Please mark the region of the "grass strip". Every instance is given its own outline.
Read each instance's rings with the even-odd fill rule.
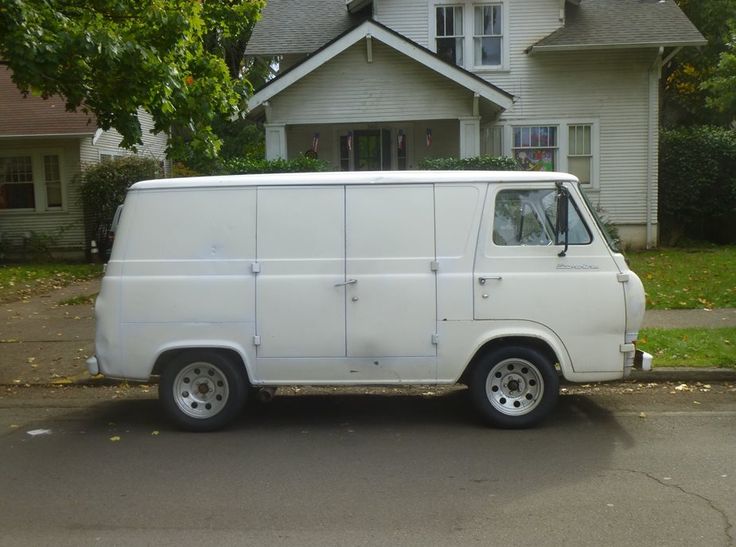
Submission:
[[[654,366],[714,366],[736,368],[736,328],[718,328],[714,329],[645,329],[640,332],[637,347],[653,355],[654,359]]]
[[[654,250],[626,253],[631,269],[639,275],[643,282],[647,295],[647,309],[692,309],[736,307],[736,246],[716,246],[688,249],[662,248]]]
[[[0,302],[10,302],[24,299],[34,295],[47,293],[75,282],[92,279],[102,275],[102,266],[91,264],[24,264],[20,265],[0,265]]]

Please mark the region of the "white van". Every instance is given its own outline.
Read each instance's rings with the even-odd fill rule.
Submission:
[[[129,190],[96,306],[96,356],[87,360],[90,373],[141,381],[160,374],[160,398],[167,413],[180,427],[199,431],[220,428],[237,416],[252,389],[283,385],[468,384],[473,401],[488,422],[501,427],[528,427],[549,413],[558,397],[559,376],[576,383],[624,378],[635,364],[635,340],[645,312],[643,284],[611,246],[573,176],[560,173],[456,171],[325,173],[188,178],[139,182]]]

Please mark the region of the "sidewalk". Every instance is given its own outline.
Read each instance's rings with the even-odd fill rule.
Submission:
[[[72,298],[97,294],[101,280],[91,280],[74,284],[45,295],[11,303],[0,304],[0,385],[34,385],[96,383],[87,373],[85,359],[94,352],[94,310],[91,304],[61,306],[60,302]],[[736,327],[736,309],[716,309],[711,311],[701,310],[655,310],[647,312],[644,324],[645,328],[703,328]],[[708,368],[657,368],[655,363],[655,370],[647,373],[635,371],[631,379],[645,381],[736,381],[736,369]]]

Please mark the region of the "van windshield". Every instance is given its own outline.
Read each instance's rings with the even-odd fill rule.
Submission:
[[[600,230],[603,234],[607,243],[611,250],[617,253],[620,253],[619,243],[618,239],[612,236],[606,224],[600,216],[597,209],[592,204],[585,192],[581,191],[584,200],[588,208]]]

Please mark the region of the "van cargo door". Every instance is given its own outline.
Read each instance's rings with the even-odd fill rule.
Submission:
[[[344,187],[339,187],[259,188],[257,206],[257,260],[260,271],[256,276],[256,327],[260,342],[256,352],[259,358],[282,357],[345,357],[345,272]]]
[[[436,331],[436,273],[431,269],[435,256],[434,215],[434,194],[432,185],[408,186],[362,186],[348,187],[346,191],[346,273],[347,291],[347,357],[426,357],[437,355],[432,336]],[[432,377],[434,372],[428,369],[424,377]],[[429,367],[434,361],[427,361]]]

